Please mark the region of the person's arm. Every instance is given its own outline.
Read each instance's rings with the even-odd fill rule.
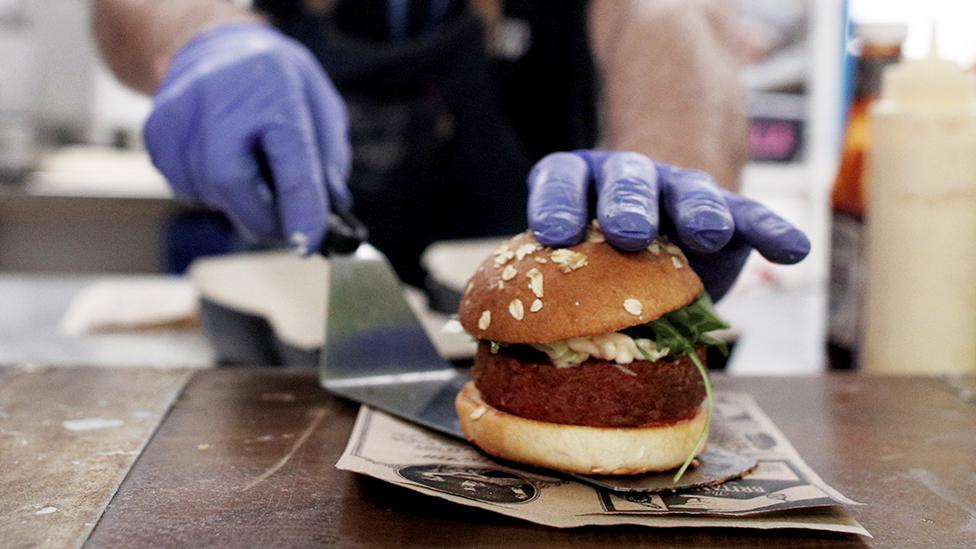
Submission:
[[[682,249],[710,295],[717,300],[729,290],[753,248],[773,263],[794,264],[808,255],[811,245],[804,233],[762,205],[730,191],[738,186],[741,169],[746,159],[746,124],[742,94],[737,77],[737,60],[728,42],[721,3],[709,0],[592,0],[590,16],[591,43],[603,81],[603,150],[551,154],[537,163],[529,177],[528,222],[539,242],[548,246],[571,246],[584,238],[590,209],[587,203],[592,185],[597,194],[596,216],[608,242],[625,251],[640,252],[661,232]]]
[[[726,188],[737,189],[741,170],[747,158],[747,133],[743,96],[738,78],[739,63],[727,39],[727,5],[719,0],[593,0],[590,7],[589,22],[591,45],[603,83],[603,146],[609,149],[636,151],[662,162],[705,171]]]
[[[178,197],[198,202],[224,212],[244,236],[255,242],[284,245],[306,254],[318,250],[326,235],[329,210],[349,211],[352,197],[346,185],[351,162],[345,104],[319,62],[306,48],[247,11],[218,0],[95,0],[93,27],[106,60],[120,79],[139,90],[154,93],[153,109],[144,127],[144,142],[154,164],[167,179]]]
[[[95,0],[92,23],[94,33],[104,58],[114,73],[121,81],[138,90],[148,93],[155,91],[163,79],[171,58],[176,51],[193,36],[223,23],[234,22],[259,21],[258,16],[222,0]]]

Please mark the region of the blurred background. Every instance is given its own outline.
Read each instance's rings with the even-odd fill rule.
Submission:
[[[151,108],[151,99],[126,89],[113,78],[100,59],[89,31],[90,3],[82,0],[0,0],[0,309],[0,363],[62,361],[118,364],[137,360],[151,348],[157,361],[207,366],[219,358],[194,326],[132,336],[99,329],[84,336],[85,327],[65,330],[65,316],[81,292],[95,283],[114,280],[165,282],[183,273],[193,259],[236,251],[241,247],[231,230],[194,207],[173,201],[167,184],[150,163],[141,143],[141,127]],[[864,37],[896,43],[907,58],[926,55],[933,24],[937,25],[939,53],[969,68],[976,57],[976,3],[946,0],[737,0],[738,54],[747,61],[740,80],[747,91],[750,159],[742,180],[742,192],[767,204],[810,234],[814,253],[799,266],[777,267],[755,256],[720,309],[734,324],[739,338],[729,371],[744,374],[797,374],[818,372],[828,368],[828,309],[832,267],[831,232],[836,206],[832,196],[842,159],[849,107],[856,98],[858,28]],[[432,270],[455,263],[435,255],[426,262]],[[208,284],[223,285],[218,274],[207,274]],[[98,301],[101,308],[125,293]],[[448,245],[440,253],[459,253]]]

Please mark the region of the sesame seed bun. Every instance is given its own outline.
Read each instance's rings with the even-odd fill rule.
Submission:
[[[469,440],[491,455],[527,464],[581,474],[617,475],[664,471],[679,467],[694,449],[705,422],[705,406],[701,406],[693,417],[675,422],[635,428],[612,428],[559,424],[532,420],[506,413],[485,403],[473,382],[468,382],[456,398],[455,404],[462,430]]]
[[[562,250],[540,246],[528,231],[513,238],[486,259],[471,278],[464,291],[459,312],[460,321],[467,332],[478,338],[510,343],[541,343],[609,333],[652,321],[690,304],[704,290],[700,278],[687,266],[687,260],[676,246],[655,242],[650,249],[632,253],[619,251],[604,241],[598,229],[591,228],[587,238],[580,244]]]

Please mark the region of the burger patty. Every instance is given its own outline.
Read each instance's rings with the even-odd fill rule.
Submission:
[[[656,361],[635,361],[623,367],[637,375],[631,375],[617,368],[613,362],[592,359],[574,367],[559,368],[535,353],[492,353],[488,343],[480,342],[472,375],[484,401],[497,409],[529,419],[555,423],[604,427],[638,427],[679,421],[693,416],[705,397],[705,389],[696,367],[687,356]],[[704,362],[704,348],[700,346],[696,351]]]

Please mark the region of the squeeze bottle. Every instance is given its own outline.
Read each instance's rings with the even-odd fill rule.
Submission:
[[[867,215],[867,245],[868,279],[866,293],[864,351],[861,357],[862,367],[870,373],[928,374],[976,372],[976,87],[973,75],[962,70],[958,65],[937,55],[934,36],[928,58],[907,61],[885,68],[880,97],[871,112],[872,142],[869,157],[869,191]]]

